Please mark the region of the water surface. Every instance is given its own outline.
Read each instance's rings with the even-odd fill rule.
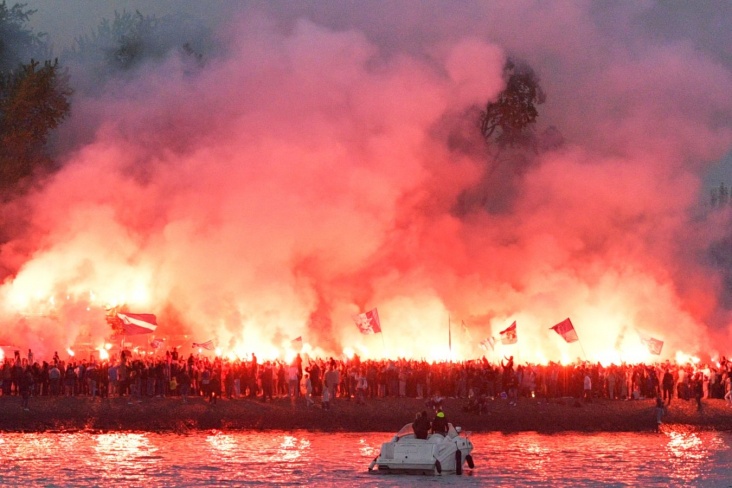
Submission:
[[[390,486],[410,487],[425,486],[687,486],[732,487],[732,434],[675,432],[659,434],[635,434],[623,433],[542,435],[533,433],[472,435],[476,468],[459,477],[454,475],[432,477],[372,474],[367,472],[368,463],[377,455],[381,443],[390,436],[380,433],[329,434],[305,432],[216,432],[182,435],[146,433],[0,434],[0,486],[136,486],[155,487],[196,486]]]

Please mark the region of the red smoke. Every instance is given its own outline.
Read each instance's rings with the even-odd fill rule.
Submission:
[[[99,345],[110,332],[104,318],[105,307],[124,304],[133,312],[157,313],[160,333],[172,342],[215,340],[224,353],[282,355],[294,337],[302,336],[308,353],[337,356],[352,350],[366,356],[449,357],[447,327],[451,327],[453,358],[514,354],[524,360],[636,360],[650,357],[638,339],[641,332],[665,341],[663,358],[679,352],[716,354],[712,339],[727,336],[728,314],[716,303],[720,284],[698,258],[715,236],[689,216],[699,203],[704,162],[720,158],[732,143],[732,131],[717,118],[730,110],[730,71],[687,45],[636,39],[634,45],[596,25],[588,12],[523,12],[520,38],[510,34],[519,6],[490,13],[495,30],[484,33],[467,13],[446,16],[466,15],[464,32],[433,25],[434,39],[383,46],[368,27],[331,28],[326,21],[297,20],[284,29],[267,15],[233,22],[225,31],[229,50],[192,75],[177,55],[100,98],[79,98],[61,135],[94,128],[93,140],[63,157],[63,169],[40,191],[3,209],[6,215],[28,215],[29,225],[2,247],[2,265],[11,271],[0,289],[0,341],[49,355],[79,341]],[[462,116],[503,89],[502,69],[508,55],[519,55],[538,71],[549,101],[540,108],[540,129],[553,124],[563,133],[565,145],[537,156],[517,174],[507,166],[487,178],[488,156],[476,138],[470,151],[454,149],[446,139],[459,123],[468,131],[474,126]],[[501,201],[500,211],[454,212],[460,195],[476,188]],[[378,306],[384,336],[360,336],[351,315]],[[477,344],[517,320],[519,343],[486,353]],[[582,344],[565,344],[549,327],[570,316]],[[578,27],[570,34],[545,17],[574,17]]]

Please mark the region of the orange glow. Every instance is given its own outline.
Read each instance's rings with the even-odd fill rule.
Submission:
[[[677,364],[689,364],[696,365],[700,362],[700,358],[683,352],[678,350],[675,357]]]
[[[401,309],[382,308],[381,317],[383,330],[381,334],[363,335],[348,321],[338,330],[349,345],[339,350],[319,347],[306,342],[299,351],[294,350],[288,340],[280,341],[279,348],[261,326],[254,322],[243,322],[240,335],[226,328],[212,329],[210,334],[218,343],[235,344],[232,348],[217,347],[213,355],[220,357],[246,359],[254,352],[261,361],[283,360],[290,363],[298,352],[307,357],[341,357],[351,359],[357,353],[362,359],[400,358],[423,359],[429,362],[456,361],[470,360],[483,356],[492,361],[500,361],[503,357],[514,356],[517,361],[544,364],[554,361],[564,364],[587,360],[605,365],[659,361],[671,354],[666,345],[663,357],[653,356],[639,340],[637,330],[629,324],[629,318],[612,307],[604,308],[597,306],[584,308],[572,319],[581,341],[568,344],[548,327],[558,319],[527,313],[499,317],[481,327],[471,327],[469,335],[453,322],[450,332],[447,324],[441,323],[446,314],[439,310],[439,304],[429,305],[439,313],[434,317],[424,315],[424,311],[413,308],[423,303],[408,304],[400,300]],[[84,296],[88,301],[80,301],[69,294],[61,301],[50,298],[28,302],[26,320],[55,320],[56,315],[73,315],[75,310],[90,308],[92,300],[98,297],[98,293],[90,292]],[[504,346],[498,339],[494,349],[485,350],[479,347],[475,337],[495,336],[515,319],[518,325],[518,343]],[[419,316],[414,331],[393,329],[393,317],[409,317]],[[699,363],[699,357],[678,351],[675,355],[677,361]],[[171,328],[161,319],[159,332],[167,332]],[[98,337],[110,335],[108,329],[96,332],[91,332]],[[178,347],[185,353],[187,336]],[[104,308],[92,308],[93,312],[101,315]],[[86,316],[83,327],[93,324]],[[102,347],[108,351],[113,347],[107,342]],[[196,353],[205,355],[208,351],[198,348]],[[133,351],[138,354],[140,345],[134,345]],[[100,358],[110,357],[100,350]],[[67,351],[72,356],[74,351],[70,346]],[[649,332],[664,339],[665,335]],[[451,336],[451,345],[447,342],[449,332]],[[103,327],[101,319],[96,325]]]
[[[411,358],[433,362],[514,357],[517,362],[652,362],[674,358],[679,348],[696,356],[717,352],[716,334],[729,336],[732,313],[719,298],[727,269],[715,269],[701,256],[722,239],[725,225],[697,213],[706,165],[729,152],[729,131],[719,129],[718,114],[729,110],[722,76],[698,76],[719,69],[707,56],[654,48],[639,54],[618,50],[601,67],[571,49],[549,49],[542,41],[526,38],[526,52],[551,53],[552,71],[543,73],[553,108],[532,126],[536,152],[517,147],[498,157],[476,129],[475,109],[495,100],[506,86],[505,63],[516,41],[474,32],[457,33],[434,29],[434,42],[397,42],[384,51],[374,33],[336,29],[312,19],[285,30],[268,21],[253,29],[235,15],[215,52],[217,69],[192,72],[183,63],[145,64],[122,87],[130,93],[75,91],[73,116],[66,130],[84,126],[84,136],[53,147],[58,158],[53,176],[21,199],[2,203],[2,217],[20,228],[6,231],[0,263],[0,340],[15,345],[17,337],[44,359],[70,345],[83,354],[115,333],[104,319],[106,308],[122,307],[131,313],[156,313],[159,324],[155,334],[215,341],[216,352],[193,348],[191,339],[165,343],[185,354],[291,361],[297,353],[287,341],[301,335],[305,341],[300,354],[314,357]],[[382,333],[362,335],[351,317],[378,307]],[[483,351],[479,341],[495,337],[515,319],[519,342]],[[567,343],[549,328],[570,316],[581,342]],[[651,354],[635,332],[638,328],[665,344],[660,356]],[[543,140],[549,128],[572,137]],[[676,80],[668,90],[655,90],[659,79]],[[623,117],[622,103],[631,103],[633,117]],[[582,105],[578,90],[597,102]],[[648,94],[628,102],[625,93]],[[638,59],[654,69],[637,70]],[[677,104],[679,94],[695,97]]]

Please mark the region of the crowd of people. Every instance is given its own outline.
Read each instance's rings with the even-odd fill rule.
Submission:
[[[495,363],[485,359],[457,362],[432,362],[413,360],[362,360],[357,356],[347,359],[321,358],[303,358],[298,354],[293,361],[259,361],[254,353],[247,361],[191,354],[184,356],[174,348],[156,357],[140,356],[124,351],[108,360],[67,358],[63,361],[57,353],[49,360],[36,360],[31,350],[24,356],[18,351],[3,360],[0,370],[0,393],[4,396],[21,396],[23,408],[29,408],[28,399],[33,396],[85,396],[96,398],[122,397],[131,402],[140,401],[145,397],[174,397],[186,402],[192,397],[201,397],[214,404],[220,399],[249,399],[268,402],[278,398],[300,399],[309,408],[318,404],[325,409],[331,409],[336,398],[352,400],[362,405],[371,399],[390,397],[410,397],[426,400],[427,405],[437,409],[443,396],[467,400],[465,408],[480,413],[488,399],[505,398],[513,407],[523,398],[541,398],[574,397],[589,402],[599,398],[631,400],[661,398],[667,406],[675,398],[696,401],[699,409],[703,398],[723,398],[732,406],[732,362],[723,357],[714,364],[677,364],[669,361],[653,364],[625,364],[605,366],[598,363],[578,362],[571,364],[515,364],[512,356]]]

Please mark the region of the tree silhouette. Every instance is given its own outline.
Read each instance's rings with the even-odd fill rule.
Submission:
[[[487,103],[485,110],[481,111],[479,119],[480,131],[486,141],[500,150],[507,147],[530,147],[536,150],[536,138],[534,133],[533,126],[538,116],[537,106],[545,102],[545,95],[539,84],[539,80],[532,68],[524,64],[518,64],[509,59],[504,67],[504,76],[506,80],[506,87],[499,95],[496,101]]]
[[[48,60],[42,63],[32,58],[25,65],[20,60],[24,52],[47,52],[43,47],[42,39],[23,26],[33,11],[23,10],[23,6],[17,4],[9,10],[4,2],[0,4],[0,188],[3,200],[10,198],[16,193],[22,191],[32,175],[52,167],[52,163],[47,154],[46,145],[50,132],[58,126],[68,113],[70,106],[68,99],[71,93],[66,73],[60,69],[58,62]]]

